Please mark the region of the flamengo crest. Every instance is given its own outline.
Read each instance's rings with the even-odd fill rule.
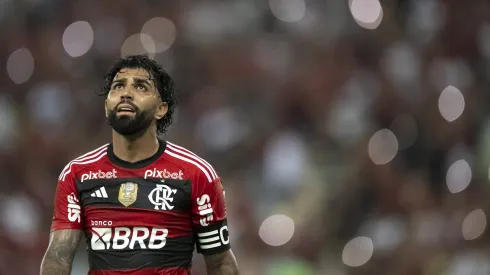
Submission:
[[[148,197],[151,203],[155,205],[155,210],[171,210],[175,207],[169,203],[173,202],[173,198],[172,195],[176,194],[177,190],[178,189],[172,189],[166,185],[165,184],[161,184],[157,184],[155,188],[151,191]],[[163,180],[162,179],[162,183],[165,181]]]

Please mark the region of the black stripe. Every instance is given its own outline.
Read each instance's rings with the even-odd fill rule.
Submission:
[[[178,267],[187,268],[191,267],[192,261],[192,256],[194,248],[194,241],[191,235],[185,237],[171,238],[167,240],[166,244],[161,250],[139,249],[132,250],[128,249],[118,250],[99,250],[95,251],[90,248],[90,239],[87,237],[88,255],[90,268],[94,270],[108,270],[135,269],[151,267]]]
[[[167,185],[170,189],[176,190],[176,193],[173,193],[169,196],[174,200],[168,203],[174,207],[170,210],[180,211],[186,211],[190,210],[191,204],[191,180],[181,180],[167,179],[162,182],[162,179],[149,178],[145,179],[141,178],[118,178],[116,179],[102,179],[88,180],[83,182],[77,181],[77,186],[80,196],[82,207],[91,206],[99,206],[126,207],[119,198],[122,183],[133,183],[137,185],[136,200],[127,206],[142,209],[155,209],[156,205],[152,203],[149,197],[150,193],[155,189],[157,184]],[[91,194],[96,191],[105,186],[108,198],[102,198],[92,197]],[[168,210],[170,209],[163,209],[160,205],[159,210]],[[157,198],[153,195],[153,199]]]
[[[154,162],[162,156],[166,148],[167,143],[163,140],[158,140],[159,142],[159,148],[157,152],[152,156],[146,159],[136,162],[133,163],[125,161],[116,156],[113,151],[113,145],[112,143],[108,145],[107,151],[107,155],[109,160],[114,164],[120,167],[122,167],[132,169],[137,169],[142,168],[148,166]]]

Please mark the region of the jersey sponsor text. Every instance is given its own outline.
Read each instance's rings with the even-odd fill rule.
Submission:
[[[212,221],[214,217],[213,216],[213,210],[210,202],[210,198],[209,195],[205,194],[195,200],[197,201],[200,217],[201,215],[200,222],[201,226],[208,226],[210,221]]]
[[[165,169],[161,170],[157,170],[155,167],[154,169],[148,170],[145,171],[144,177],[145,179],[150,178],[161,178],[170,179],[183,180],[183,178],[184,174],[183,174],[182,170],[180,170],[177,172],[170,172]]]
[[[71,194],[67,196],[68,206],[67,204],[68,212],[68,220],[72,222],[76,222],[80,223],[80,218],[81,208],[78,200],[74,193],[71,193]]]
[[[92,227],[91,248],[93,250],[120,250],[128,248],[131,249],[160,249],[164,247],[166,243],[166,239],[168,235],[168,229],[159,228],[137,227],[120,227],[108,228]]]
[[[93,172],[91,171],[87,173],[82,174],[81,178],[81,182],[86,181],[84,180],[103,179],[108,179],[117,178],[117,172],[113,167],[112,171],[105,172],[100,170],[96,171],[98,172]]]

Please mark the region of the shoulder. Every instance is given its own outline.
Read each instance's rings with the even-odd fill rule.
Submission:
[[[59,176],[58,181],[65,181],[69,175],[73,176],[76,172],[85,166],[95,163],[100,160],[107,155],[107,149],[110,143],[107,143],[72,160],[64,167]]]
[[[183,147],[170,142],[166,141],[166,146],[164,154],[167,155],[170,160],[180,166],[185,170],[190,172],[194,177],[200,181],[204,180],[211,183],[212,182],[219,178],[218,175],[212,165],[207,161],[191,151]]]

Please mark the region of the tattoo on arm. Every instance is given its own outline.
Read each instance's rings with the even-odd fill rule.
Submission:
[[[50,234],[50,242],[41,264],[41,268],[40,275],[71,275],[72,262],[82,233],[82,230],[66,229],[54,231]]]
[[[207,271],[208,275],[237,275],[239,274],[236,260],[234,255],[231,250],[225,251],[227,252],[220,253],[213,255],[205,255],[204,257]]]

